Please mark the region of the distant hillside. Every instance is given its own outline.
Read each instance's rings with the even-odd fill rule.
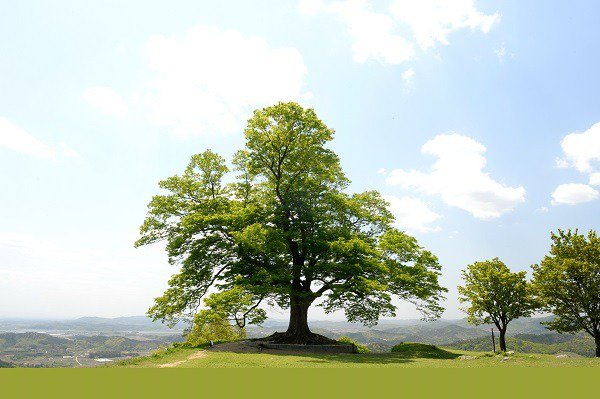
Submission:
[[[61,353],[69,354],[75,351],[82,351],[99,356],[121,353],[136,353],[144,350],[148,347],[140,344],[138,338],[152,332],[156,336],[143,338],[154,341],[161,335],[181,334],[186,325],[182,323],[172,329],[145,316],[134,316],[113,318],[86,317],[70,320],[0,320],[0,331],[9,331],[23,333],[27,331],[46,332],[61,337],[70,336],[70,342],[57,342],[56,339],[65,339],[47,335],[43,338],[34,337],[34,345],[28,349],[33,353],[42,353],[38,350],[46,350],[57,355]],[[491,326],[472,326],[464,319],[442,319],[431,322],[412,320],[384,319],[371,329],[355,322],[322,320],[309,322],[311,329],[315,332],[335,339],[346,336],[378,352],[388,352],[394,345],[404,342],[418,342],[442,346],[457,345],[463,341],[468,341],[463,348],[480,345],[482,350],[489,350],[488,340]],[[562,344],[566,347],[571,339],[548,331],[541,323],[550,319],[546,318],[525,318],[514,320],[510,326],[510,337],[514,338],[522,334],[521,341],[544,345],[555,345]],[[247,331],[250,338],[264,337],[278,331],[286,331],[288,320],[269,319],[261,326],[248,326]],[[21,336],[19,344],[23,353],[27,347],[27,336]],[[84,335],[93,336],[103,335],[106,342],[102,342],[98,337],[91,338]],[[587,353],[587,347],[572,352]],[[549,353],[552,349],[545,348],[543,353]],[[137,338],[128,341],[122,337]],[[151,341],[149,346],[159,345]],[[117,336],[109,340],[106,336]],[[577,341],[569,343],[575,347]]]
[[[588,357],[593,357],[595,353],[595,344],[592,338],[584,334],[572,335],[551,333],[539,335],[531,334],[518,334],[507,337],[507,349],[520,353],[536,353],[547,354],[572,353]],[[487,336],[453,343],[444,346],[456,349],[472,351],[491,351],[492,347],[491,336]]]
[[[16,367],[11,363],[5,362],[1,360],[0,361],[0,368],[11,368]]]
[[[162,345],[166,345],[178,339],[179,335],[163,336],[158,336],[154,338],[134,339],[118,336],[80,336],[58,337],[43,333],[28,332],[24,333],[0,333],[0,356],[5,359],[18,364],[37,365],[56,365],[62,359],[77,356],[88,359],[130,357],[148,353]]]
[[[429,326],[425,325],[410,326],[394,328],[385,330],[387,334],[395,334],[400,341],[417,342],[423,342],[433,344],[443,344],[487,335],[487,332],[481,328],[466,327],[454,324],[438,325]]]
[[[475,326],[468,324],[464,317],[463,319],[442,319],[431,322],[427,322],[419,320],[397,320],[389,319],[380,321],[377,326],[370,328],[357,324],[340,321],[314,321],[309,323],[312,331],[335,339],[346,336],[362,344],[367,345],[373,352],[388,352],[393,346],[402,342],[417,342],[444,346],[462,341],[482,338],[489,337],[491,325]],[[549,340],[561,340],[561,337],[555,338],[560,334],[550,333],[541,323],[550,319],[548,316],[541,318],[526,318],[515,320],[511,323],[511,334],[527,334],[529,338],[523,338],[536,342],[532,337],[543,335]],[[288,322],[284,320],[269,320],[261,327],[249,326],[248,331],[249,337],[261,337],[269,335],[277,331],[285,331]]]

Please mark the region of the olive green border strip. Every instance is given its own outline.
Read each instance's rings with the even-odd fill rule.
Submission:
[[[158,369],[12,369],[0,370],[0,398],[126,398],[149,397],[172,398],[242,398],[249,397],[276,398],[321,398],[354,397],[377,398],[383,397],[438,398],[454,397],[467,398],[525,398],[538,397],[549,398],[594,397],[598,394],[597,382],[600,368],[511,368],[453,369],[432,368],[428,369],[181,369],[162,370]]]

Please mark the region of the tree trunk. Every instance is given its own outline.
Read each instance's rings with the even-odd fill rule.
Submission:
[[[286,332],[282,333],[277,332],[269,336],[261,339],[268,342],[284,344],[291,344],[328,345],[337,344],[337,341],[321,335],[313,333],[309,329],[307,317],[309,308],[315,297],[309,292],[298,290],[294,290],[290,296],[290,316],[288,328]]]
[[[499,332],[499,339],[500,349],[502,352],[506,352],[507,351],[505,337],[506,329],[500,329]]]
[[[307,316],[310,303],[306,303],[307,301],[292,295],[290,298],[290,316],[288,328],[286,334],[298,338],[299,342],[304,340],[310,336],[311,332],[308,326]]]
[[[596,357],[600,358],[600,334],[598,334],[595,336],[595,340],[596,348],[595,357]]]

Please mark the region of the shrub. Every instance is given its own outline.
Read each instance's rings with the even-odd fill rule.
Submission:
[[[370,353],[371,351],[364,345],[360,344],[348,337],[344,336],[343,336],[336,340],[340,343],[345,344],[350,344],[355,346],[357,353],[361,354]]]

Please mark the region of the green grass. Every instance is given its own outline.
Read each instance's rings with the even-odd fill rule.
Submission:
[[[181,347],[162,350],[150,356],[129,359],[110,366],[117,367],[153,368],[169,363],[177,363],[174,367],[193,368],[324,368],[403,367],[464,368],[477,367],[589,367],[600,366],[600,359],[590,358],[557,358],[553,355],[531,354],[516,354],[508,356],[508,360],[503,360],[505,355],[495,355],[491,353],[462,351],[435,347],[428,345],[404,343],[393,353],[314,355],[305,355],[218,352],[207,349],[203,358],[187,359],[202,349]]]
[[[462,352],[452,351],[446,350],[433,345],[418,343],[402,343],[395,346],[391,349],[391,352],[402,355],[407,358],[416,359],[455,359],[460,357]]]

